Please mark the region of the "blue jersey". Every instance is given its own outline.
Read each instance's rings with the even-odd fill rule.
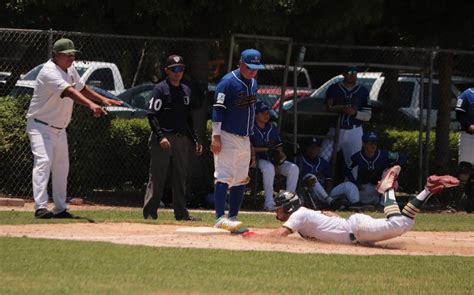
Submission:
[[[277,128],[271,123],[267,123],[263,129],[259,128],[256,123],[253,129],[253,133],[250,137],[251,142],[253,147],[274,147],[282,143],[282,141],[279,135]],[[255,155],[260,159],[269,160],[269,156],[268,152],[260,152]]]
[[[351,158],[352,163],[350,168],[358,167],[358,171],[357,180],[353,179],[352,173],[348,173],[348,178],[356,184],[365,184],[370,183],[375,185],[381,178],[384,170],[395,165],[402,165],[406,163],[406,158],[404,155],[397,152],[393,152],[379,149],[378,148],[373,157],[367,157],[362,150],[354,154]]]
[[[326,92],[326,103],[328,99],[333,99],[333,106],[340,105],[344,105],[349,106],[353,108],[358,111],[369,108],[368,105],[368,101],[369,93],[366,87],[360,84],[358,84],[348,90],[341,82],[330,85]],[[361,126],[362,121],[358,120],[353,117],[343,113],[341,117],[341,128],[344,129],[352,128],[354,126]]]
[[[474,124],[474,88],[469,88],[462,93],[459,97],[457,101],[456,109],[455,109],[457,113],[459,113],[464,116],[460,117],[462,118],[458,118],[461,124],[461,129],[467,132],[468,126]]]
[[[320,183],[324,188],[326,181],[332,179],[331,169],[329,163],[321,157],[317,157],[312,160],[303,155],[299,157],[300,177],[303,177],[309,173],[315,175]]]
[[[218,84],[216,88],[215,101],[213,108],[212,122],[222,122],[221,130],[242,136],[249,136],[252,134],[255,117],[255,107],[257,87],[257,83],[255,79],[245,79],[241,74],[239,68],[225,75]]]

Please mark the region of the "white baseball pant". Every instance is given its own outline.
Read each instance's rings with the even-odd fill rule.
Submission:
[[[463,131],[460,135],[459,142],[459,162],[468,162],[474,165],[474,134],[469,134]]]
[[[345,195],[348,201],[352,204],[359,202],[359,192],[357,187],[354,183],[350,182],[344,182],[334,187],[329,194],[326,191],[322,186],[319,181],[318,181],[313,188],[313,192],[318,198],[320,200],[328,204],[328,197],[333,198],[340,195]]]
[[[249,137],[236,135],[236,134],[229,133],[222,130],[221,133],[221,150],[219,154],[214,156],[215,171],[214,173],[215,181],[225,183],[229,185],[229,187],[243,185],[248,183],[249,179],[248,175],[251,156],[251,146]]]
[[[337,152],[342,149],[346,166],[349,167],[351,163],[351,156],[360,151],[362,147],[362,142],[363,130],[361,126],[350,129],[340,129],[339,138],[339,142],[338,146],[336,150]],[[322,144],[321,149],[320,156],[330,163],[334,147],[334,141],[329,139],[325,139]],[[330,128],[327,134],[329,136],[334,137],[336,133],[336,128]],[[356,179],[357,177],[358,167],[356,167],[350,171]]]
[[[270,205],[274,205],[273,199],[274,185],[274,179],[277,172],[282,175],[286,176],[286,190],[291,192],[295,192],[298,180],[299,173],[299,169],[297,165],[288,161],[284,161],[284,163],[275,169],[275,167],[270,161],[262,159],[258,159],[258,167],[262,173],[263,182],[265,198],[265,206]]]
[[[397,237],[407,232],[412,228],[415,221],[405,216],[394,216],[387,219],[375,219],[370,216],[363,214],[354,214],[349,217],[348,220],[354,235],[359,242],[376,242]]]
[[[47,190],[50,174],[52,175],[52,192],[54,204],[53,213],[59,213],[67,209],[66,199],[67,193],[67,180],[69,169],[68,147],[67,134],[65,129],[59,130],[40,123],[34,122],[31,118],[27,120],[27,133],[29,138],[34,159],[32,178],[33,192],[35,203],[35,209],[47,208],[48,198],[48,194]]]

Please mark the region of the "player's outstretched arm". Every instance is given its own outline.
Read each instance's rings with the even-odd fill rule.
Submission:
[[[273,237],[286,237],[292,233],[292,231],[288,228],[283,226],[267,234],[268,236]]]

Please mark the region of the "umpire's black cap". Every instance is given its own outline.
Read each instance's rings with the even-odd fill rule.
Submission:
[[[169,68],[179,66],[185,66],[184,61],[184,60],[181,56],[177,55],[170,55],[167,59],[165,64],[166,68]]]

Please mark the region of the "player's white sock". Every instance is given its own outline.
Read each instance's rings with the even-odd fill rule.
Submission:
[[[400,216],[401,214],[400,209],[396,200],[395,193],[395,192],[393,188],[390,189],[384,192],[384,213],[387,219],[394,216]]]

